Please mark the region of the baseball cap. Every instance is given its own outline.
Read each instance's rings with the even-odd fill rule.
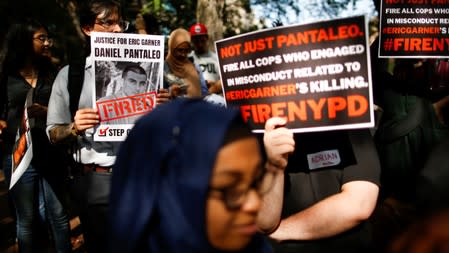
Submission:
[[[208,35],[208,33],[207,29],[204,24],[198,23],[193,25],[192,25],[189,30],[191,36],[202,35]]]

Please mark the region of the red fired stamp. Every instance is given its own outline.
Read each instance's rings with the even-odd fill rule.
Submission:
[[[137,95],[109,99],[102,101],[101,100],[97,101],[97,106],[99,113],[101,122],[106,122],[115,120],[128,118],[144,114],[153,110],[155,104],[156,98],[156,92],[146,92],[148,93],[135,94]]]

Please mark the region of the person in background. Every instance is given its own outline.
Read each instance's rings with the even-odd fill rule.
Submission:
[[[194,51],[190,54],[193,58],[193,62],[197,64],[200,68],[206,81],[207,86],[210,93],[222,94],[222,89],[219,72],[219,68],[218,59],[216,53],[209,49],[209,37],[208,32],[206,26],[200,23],[198,23],[191,26],[189,30]]]
[[[115,157],[121,142],[97,142],[93,140],[94,127],[99,124],[98,110],[94,109],[93,92],[95,83],[93,69],[93,58],[89,56],[85,58],[84,75],[82,86],[80,97],[77,109],[73,117],[70,108],[70,96],[68,88],[69,67],[73,65],[63,67],[59,72],[55,80],[49,102],[47,120],[47,133],[52,143],[70,143],[73,157],[76,162],[77,172],[72,188],[74,202],[79,208],[79,215],[84,238],[88,252],[93,253],[105,252],[107,243],[107,216],[109,201],[110,178],[112,177],[112,167],[115,161]],[[80,26],[88,41],[92,32],[108,32],[117,33],[124,32],[128,27],[128,22],[122,19],[120,4],[116,1],[106,0],[91,0],[81,5],[79,10]],[[168,91],[160,89],[157,95],[157,103],[163,103],[169,100]]]
[[[168,52],[164,66],[164,88],[169,88],[172,96],[202,97],[208,94],[208,90],[202,73],[198,66],[187,57],[192,50],[190,35],[188,31],[182,28],[178,28],[171,32],[168,41]]]
[[[25,103],[28,98],[31,105],[27,108],[30,121],[33,150],[33,157],[30,164],[18,181],[11,189],[10,194],[16,211],[17,223],[17,234],[19,250],[22,253],[28,252],[33,253],[38,252],[38,242],[43,231],[36,231],[35,226],[39,223],[40,201],[43,201],[45,219],[48,223],[56,252],[63,253],[71,251],[69,222],[67,213],[63,205],[65,201],[65,190],[64,186],[66,174],[60,154],[58,149],[49,142],[45,132],[47,108],[53,81],[56,73],[56,68],[51,62],[50,48],[53,42],[46,28],[36,20],[26,19],[11,26],[2,47],[0,63],[0,76],[6,92],[4,111],[1,115],[7,115],[4,119],[7,124],[2,130],[5,152],[3,159],[3,163],[7,177],[11,177],[12,160],[11,156],[18,128],[22,121]]]
[[[267,149],[268,165],[271,170],[277,170],[278,174],[273,190],[264,196],[258,223],[260,230],[266,233],[273,241],[274,252],[279,253],[302,252],[364,252],[370,250],[372,245],[370,228],[367,221],[375,208],[379,191],[380,167],[375,147],[368,129],[329,131],[323,132],[294,134],[285,127],[286,122],[285,118],[274,117],[269,119],[265,124],[264,143],[274,147]]]
[[[261,204],[261,196],[270,191],[275,173],[265,170],[262,152],[262,146],[243,121],[238,110],[232,110],[216,106],[200,99],[179,98],[160,106],[137,122],[127,139],[121,147],[114,169],[111,197],[111,224],[110,253],[143,252],[162,253],[193,252],[254,252],[263,253],[272,251],[263,236],[257,232],[256,220]]]
[[[378,101],[378,105],[384,109],[374,138],[381,165],[381,188],[378,207],[373,218],[373,229],[376,240],[377,251],[383,251],[393,238],[397,237],[411,224],[419,218],[416,202],[417,198],[417,179],[432,151],[443,139],[448,137],[449,129],[444,123],[441,113],[447,100],[443,98],[434,102],[431,88],[434,71],[434,62],[429,59],[396,59],[392,75],[383,75],[387,78],[375,78],[377,74],[373,72],[373,88],[379,91],[374,93],[374,99]]]

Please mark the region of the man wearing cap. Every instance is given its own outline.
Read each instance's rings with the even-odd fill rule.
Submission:
[[[195,63],[199,65],[207,84],[210,93],[216,93],[221,94],[222,92],[221,83],[219,73],[219,68],[217,55],[213,51],[209,50],[209,38],[207,28],[202,23],[198,23],[191,26],[189,30],[194,50],[191,55]]]

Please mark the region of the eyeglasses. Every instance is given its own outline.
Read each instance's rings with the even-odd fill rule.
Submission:
[[[111,27],[115,25],[118,25],[122,30],[123,31],[127,31],[129,27],[130,22],[128,21],[121,20],[117,21],[113,20],[106,20],[102,19],[96,21],[95,24],[97,24],[105,28],[105,29],[109,29]]]
[[[191,46],[190,48],[175,48],[175,51],[179,54],[189,54],[192,50]]]
[[[250,191],[254,190],[261,196],[265,194],[270,191],[272,187],[277,173],[274,171],[267,171],[266,169],[262,169],[251,184],[245,189],[238,189],[237,187],[233,186],[219,189],[210,187],[209,189],[209,193],[216,192],[220,193],[220,198],[224,200],[225,205],[228,210],[235,210],[240,209],[245,202]]]
[[[46,35],[39,35],[39,36],[32,39],[37,40],[38,40],[43,43],[45,43],[47,41],[50,47],[51,46],[53,45],[53,39],[49,37]]]

